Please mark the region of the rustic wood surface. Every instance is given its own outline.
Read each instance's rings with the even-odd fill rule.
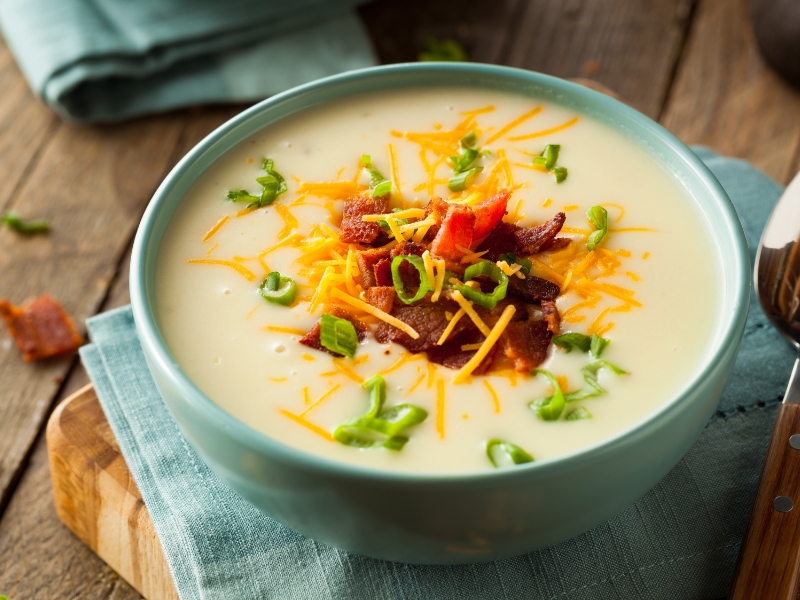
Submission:
[[[800,92],[785,84],[760,60],[747,17],[747,0],[543,0],[538,2],[477,0],[480,10],[464,10],[461,3],[439,0],[377,1],[360,9],[383,63],[415,59],[427,37],[452,37],[462,42],[474,60],[539,70],[563,77],[588,77],[605,84],[689,143],[703,143],[722,153],[746,158],[784,184],[800,166]],[[79,322],[105,308],[124,303],[127,294],[126,257],[134,230],[151,194],[169,169],[195,142],[243,107],[207,107],[184,110],[113,126],[79,127],[63,123],[33,98],[7,49],[0,41],[0,210],[16,209],[24,216],[48,218],[54,227],[51,235],[26,239],[0,228],[0,296],[17,302],[46,291],[57,297]],[[32,365],[22,362],[4,330],[0,334],[0,592],[16,600],[59,598],[132,598],[139,597],[58,521],[54,508],[42,428],[57,401],[86,383],[86,376],[74,356]]]

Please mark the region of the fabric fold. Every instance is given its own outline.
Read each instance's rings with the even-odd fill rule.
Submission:
[[[692,600],[722,597],[727,593],[778,403],[782,398],[795,353],[771,327],[754,297],[737,363],[718,409],[692,449],[668,475],[635,504],[603,525],[560,545],[503,561],[465,566],[424,566],[382,562],[342,552],[298,535],[258,511],[218,480],[183,438],[148,373],[129,307],[98,315],[87,322],[93,343],[80,351],[120,447],[150,513],[181,598],[236,599],[367,598],[417,600],[477,599],[530,600]],[[783,188],[743,161],[722,158],[702,147],[695,151],[706,162],[731,196],[753,251],[771,210]]]

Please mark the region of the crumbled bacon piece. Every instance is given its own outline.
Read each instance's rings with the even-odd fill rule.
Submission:
[[[475,215],[468,206],[457,204],[449,204],[446,216],[430,247],[431,255],[457,262],[464,256],[464,252],[459,250],[459,246],[463,248],[470,248],[473,238],[473,231],[475,224]]]
[[[565,213],[559,212],[551,219],[540,225],[533,227],[525,227],[515,232],[516,240],[524,254],[535,254],[547,248],[561,229],[565,221]]]
[[[521,250],[516,240],[515,233],[521,229],[518,226],[510,223],[500,222],[478,246],[477,251],[489,250],[482,258],[493,261],[499,260],[500,256],[504,254],[511,253],[515,255],[519,255]]]
[[[374,269],[375,265],[382,260],[387,259],[390,255],[390,249],[379,248],[356,252],[356,262],[358,267],[361,280],[361,285],[366,289],[378,285]]]
[[[478,350],[461,350],[461,346],[467,344],[482,343],[486,338],[475,329],[460,336],[455,340],[451,340],[440,346],[435,346],[427,350],[427,353],[429,361],[453,369],[460,369],[473,358]],[[492,364],[498,346],[495,344],[471,374],[478,375],[485,373]]]
[[[471,207],[474,213],[476,218],[473,235],[473,239],[479,239],[489,234],[501,221],[506,212],[507,205],[511,195],[510,190],[502,190],[493,196]]]
[[[340,237],[341,241],[345,243],[355,243],[370,244],[375,241],[382,232],[381,228],[378,223],[364,222],[361,217],[370,214],[384,214],[388,212],[388,196],[372,197],[355,196],[344,201],[344,206]]]
[[[391,313],[393,307],[395,295],[396,295],[394,287],[390,286],[375,286],[365,290],[365,301],[377,308],[387,313]]]
[[[395,307],[391,314],[396,318],[412,327],[419,335],[419,339],[412,339],[409,335],[389,324],[382,322],[378,325],[375,336],[380,343],[396,342],[415,354],[434,347],[449,323],[446,316],[446,311],[455,314],[460,308],[457,303],[441,298],[436,304],[424,299],[415,304]],[[473,329],[474,325],[468,318],[463,317],[457,323],[447,340],[454,340],[467,330]]]
[[[556,251],[561,250],[567,247],[572,241],[568,238],[560,238],[558,237],[553,239],[541,249],[543,250]]]
[[[328,313],[335,317],[345,319],[349,321],[354,325],[357,335],[359,343],[363,342],[366,338],[369,331],[369,327],[347,311],[334,306]],[[342,356],[339,354],[331,351],[323,346],[320,341],[320,322],[318,321],[306,335],[298,341],[303,344],[312,348],[326,352],[335,356]]]
[[[508,325],[499,339],[498,344],[502,353],[514,362],[516,371],[527,373],[538,366],[546,359],[549,346],[553,335],[545,321],[527,321],[523,322],[513,322]]]
[[[56,300],[46,293],[37,298],[28,300],[20,306],[15,306],[6,300],[0,300],[0,314],[21,353],[26,362],[57,356],[75,350],[83,344],[83,339],[71,318]]]
[[[561,290],[558,285],[547,280],[531,275],[527,275],[524,280],[514,276],[509,277],[508,289],[508,294],[515,296],[529,303],[538,303],[544,300],[553,300],[559,295]]]
[[[493,327],[499,319],[505,309],[509,305],[514,305],[515,311],[512,317],[511,321],[523,321],[529,319],[528,305],[521,300],[512,296],[507,296],[498,302],[493,309],[489,310],[476,304],[473,307],[477,313],[488,327]]]
[[[392,259],[400,255],[412,255],[421,256],[427,248],[424,244],[413,242],[404,242],[394,247],[391,251],[391,257]]]
[[[381,260],[373,266],[373,270],[377,287],[378,286],[393,286],[393,282],[391,272],[391,260],[387,258]]]
[[[433,197],[430,201],[427,207],[426,205],[424,219],[426,219],[432,215],[436,221],[436,224],[431,226],[426,233],[425,239],[430,240],[434,239],[439,230],[441,224],[445,219],[449,203],[443,200],[439,197]]]
[[[547,322],[548,328],[554,335],[559,333],[560,328],[560,323],[561,321],[559,312],[554,300],[542,300],[541,303],[544,319]]]

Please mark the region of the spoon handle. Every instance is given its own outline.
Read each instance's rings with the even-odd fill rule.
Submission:
[[[798,598],[798,568],[800,564],[800,434],[800,404],[792,401],[779,406],[768,449],[746,533],[741,546],[729,600],[786,600]]]

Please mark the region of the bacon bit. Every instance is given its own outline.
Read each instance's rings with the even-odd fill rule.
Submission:
[[[514,362],[515,370],[521,373],[528,373],[542,363],[547,358],[547,354],[553,335],[545,321],[526,321],[509,323],[502,336],[500,342],[501,352]]]
[[[366,338],[370,328],[350,313],[337,307],[334,307],[328,312],[335,317],[345,319],[351,322],[355,327],[359,343],[363,342]],[[320,322],[318,321],[307,334],[298,341],[300,343],[315,349],[337,356],[342,356],[322,346],[320,339]]]
[[[477,251],[488,250],[484,258],[495,262],[504,254],[511,253],[516,255],[520,254],[521,250],[514,234],[522,229],[513,223],[500,222],[478,246]]]
[[[6,300],[0,300],[0,313],[23,358],[27,362],[53,357],[73,351],[82,345],[84,341],[71,318],[56,300],[48,294],[44,294],[37,298],[27,300],[20,306],[15,306]]]
[[[210,240],[230,219],[230,215],[225,215],[206,233],[202,240],[204,243]]]
[[[558,334],[560,327],[560,316],[556,305],[553,300],[542,300],[541,303],[544,319],[547,322],[548,330],[554,334]]]
[[[393,286],[393,282],[391,272],[391,260],[387,258],[379,261],[373,268],[376,284],[378,286]]]
[[[384,312],[391,313],[393,307],[395,295],[395,289],[391,286],[374,286],[366,289],[364,298],[366,302]]]
[[[446,216],[440,228],[430,246],[431,255],[459,262],[463,255],[458,246],[469,248],[472,244],[475,221],[475,215],[469,207],[457,204],[449,204]]]
[[[473,238],[478,239],[488,235],[501,221],[506,211],[508,202],[511,196],[511,190],[505,189],[491,197],[473,206],[472,209],[476,216],[473,237]]]
[[[509,278],[508,289],[508,293],[529,303],[537,303],[546,300],[554,300],[561,292],[559,286],[545,279],[540,278],[533,275],[528,275],[525,279]]]
[[[424,219],[427,220],[429,216],[432,216],[435,220],[437,224],[430,227],[426,236],[426,238],[432,240],[438,232],[441,224],[445,219],[449,205],[450,204],[439,197],[433,197],[425,208]]]
[[[553,252],[557,252],[562,250],[566,248],[570,245],[571,241],[569,238],[561,238],[557,237],[553,239],[541,249]]]
[[[525,254],[535,254],[543,250],[547,249],[561,229],[565,221],[566,217],[565,213],[559,211],[554,218],[538,226],[522,228],[514,233],[517,242]]]
[[[345,199],[341,227],[340,240],[345,243],[357,243],[370,244],[376,240],[382,232],[381,227],[376,223],[362,221],[364,215],[381,214],[388,212],[388,197],[369,198],[360,196]]]
[[[408,334],[387,323],[380,323],[374,335],[380,343],[396,342],[411,352],[416,353],[424,352],[435,346],[449,324],[445,314],[446,311],[457,312],[458,304],[442,299],[436,303],[423,300],[414,305],[396,307],[392,312],[392,316],[401,322],[406,324],[419,334],[418,338],[412,339]],[[455,338],[472,327],[471,322],[462,320],[455,323],[450,338]]]
[[[356,260],[361,280],[361,285],[365,290],[377,285],[381,285],[377,282],[375,268],[378,263],[390,257],[390,250],[386,248],[379,248],[356,252]],[[390,283],[382,285],[391,285]]]

